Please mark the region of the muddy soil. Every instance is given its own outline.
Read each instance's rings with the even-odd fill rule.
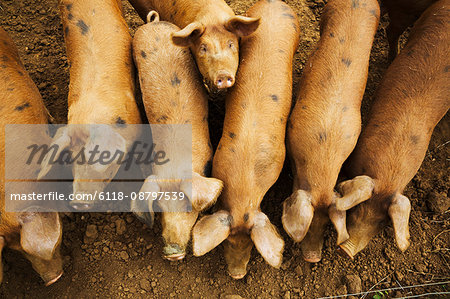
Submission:
[[[161,229],[158,223],[151,230],[130,214],[76,213],[63,217],[64,231],[62,250],[65,264],[63,277],[52,286],[46,287],[22,255],[9,249],[4,250],[4,281],[0,288],[0,298],[91,298],[95,297],[158,298],[241,298],[313,298],[389,288],[395,289],[380,293],[367,293],[365,298],[397,297],[449,291],[450,285],[428,285],[450,280],[450,262],[449,175],[450,147],[447,143],[450,136],[450,125],[448,114],[436,128],[422,167],[404,192],[413,202],[410,222],[411,246],[404,254],[396,248],[392,227],[388,226],[352,261],[336,253],[336,235],[331,226],[327,230],[322,262],[310,264],[303,261],[298,244],[294,244],[281,229],[281,203],[290,193],[292,183],[290,170],[287,163],[278,181],[268,192],[261,208],[279,228],[286,242],[284,261],[280,270],[267,265],[255,250],[248,266],[249,273],[243,280],[235,281],[228,276],[221,246],[199,259],[189,252],[182,262],[169,262],[161,258],[162,246]],[[26,68],[39,89],[56,123],[65,123],[67,118],[67,102],[69,67],[65,52],[62,27],[58,13],[57,0],[1,0],[0,5],[0,24],[11,36],[16,43]],[[301,40],[295,59],[294,82],[298,81],[304,64],[319,37],[319,20],[325,1],[292,0],[287,2],[298,14],[301,24]],[[383,17],[375,41],[370,61],[369,77],[363,104],[363,117],[383,74],[388,65],[385,31],[388,19]],[[210,108],[211,138],[215,147],[220,139],[224,110],[223,104],[213,103]],[[132,34],[143,23],[128,3],[124,0],[125,16]],[[256,0],[226,0],[237,13],[244,13]],[[409,286],[426,284],[420,287],[405,288]],[[441,298],[445,295],[426,295]],[[86,230],[91,238],[86,237]]]

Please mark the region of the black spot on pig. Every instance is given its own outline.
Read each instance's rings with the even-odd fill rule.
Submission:
[[[21,111],[28,107],[30,107],[30,103],[26,102],[28,103],[24,103],[23,105],[16,106],[15,109],[17,111]]]
[[[331,37],[335,37],[334,33],[330,32],[329,36]]]
[[[319,139],[319,144],[321,144],[326,141],[327,136],[326,133],[327,132],[321,132],[320,134],[319,132],[319,137],[318,141]]]
[[[175,72],[174,72],[172,77],[171,80],[171,85],[174,86],[179,86],[181,82],[181,81],[178,77],[177,73]]]
[[[236,136],[235,133],[231,132],[229,134],[230,138],[232,138],[232,139]]]
[[[70,12],[68,15],[68,19],[71,20],[73,19],[73,16]]]
[[[245,213],[243,217],[245,223],[246,222],[249,220],[249,213]]]
[[[176,0],[175,0],[172,2],[172,6],[176,6]]]
[[[351,65],[352,61],[348,58],[342,58],[341,61],[348,67]]]
[[[287,13],[283,13],[282,16],[292,19],[296,19],[295,18],[292,14]]]
[[[304,110],[308,109],[307,108],[307,106],[303,105],[301,108]]]
[[[273,101],[277,102],[278,100],[278,96],[275,94],[271,94],[270,97],[271,97]]]
[[[156,42],[159,42],[160,41],[160,37],[158,36],[155,37]]]
[[[19,70],[18,73],[21,77],[22,76],[24,75],[22,71]]]
[[[126,123],[127,122],[120,117],[119,116],[116,120],[116,124],[119,125],[125,125]]]
[[[285,51],[281,49],[279,49],[278,52],[281,53],[285,53]]]
[[[419,135],[414,135],[410,136],[410,139],[413,144],[417,145],[419,143],[420,137]]]
[[[211,176],[212,168],[212,162],[210,159],[205,165],[203,170],[203,174],[204,176],[209,177]]]
[[[14,88],[7,88],[7,91],[14,91]]]
[[[1,59],[3,63],[4,62],[8,62],[9,61],[9,57],[5,55],[3,55]]]
[[[157,119],[157,122],[159,122],[167,120],[169,118],[165,115],[162,116]]]
[[[68,35],[69,31],[69,27],[65,27],[64,31],[66,36]]]
[[[376,18],[378,18],[379,17],[376,10],[374,9],[373,9],[368,12]]]
[[[81,31],[82,35],[86,35],[89,30],[89,26],[82,20],[77,20],[79,21],[75,24],[79,27]]]
[[[346,112],[348,110],[348,106],[345,106],[342,108],[342,112]]]
[[[71,11],[73,4],[67,4],[66,7],[68,11]]]
[[[352,0],[352,7],[353,9],[358,8],[359,8],[359,0]]]
[[[7,66],[3,64],[1,65],[0,66],[0,67],[4,69],[8,67]]]
[[[234,148],[229,148],[229,149],[232,153],[236,153],[235,152]]]
[[[284,120],[284,118],[281,117],[280,120],[281,124]]]
[[[141,55],[145,60],[147,56],[148,55],[144,52],[146,51],[141,50]]]
[[[220,217],[219,220],[222,225],[227,226],[231,226],[232,220],[233,222],[233,217],[230,215],[226,216],[228,217]]]
[[[445,73],[449,72],[450,68],[450,65],[447,65],[444,69],[444,71]]]
[[[222,146],[223,145],[219,145],[217,149],[217,150],[221,150]]]

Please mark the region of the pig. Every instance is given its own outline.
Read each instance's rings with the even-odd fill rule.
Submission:
[[[241,45],[242,54],[237,83],[226,97],[226,111],[222,136],[213,160],[213,176],[225,182],[216,213],[201,218],[193,229],[193,252],[195,256],[203,255],[224,241],[224,252],[229,274],[233,279],[240,279],[245,276],[253,244],[268,264],[275,267],[281,266],[284,243],[276,228],[260,208],[260,204],[267,191],[276,181],[282,169],[285,157],[285,134],[287,118],[291,107],[292,95],[292,62],[298,45],[300,31],[297,16],[288,5],[280,1],[263,1],[256,2],[247,12],[249,16],[262,19],[259,28],[253,35],[243,38]]]
[[[449,70],[450,58],[448,46],[450,42],[450,0],[441,0],[429,7],[418,20],[412,29],[408,42],[402,51],[388,68],[376,93],[367,124],[360,136],[356,147],[346,164],[345,169],[349,177],[364,175],[370,177],[371,181],[359,182],[352,180],[342,182],[338,187],[343,196],[335,205],[338,210],[345,211],[355,207],[348,212],[347,223],[349,239],[340,244],[340,249],[351,258],[366,246],[369,242],[387,223],[391,218],[397,245],[402,252],[410,246],[408,225],[411,206],[408,198],[402,194],[407,184],[414,176],[423,161],[434,128],[442,117],[446,114],[450,106]],[[362,195],[360,190],[370,189],[371,195],[369,199]]]
[[[329,217],[337,231],[337,244],[343,243],[348,237],[345,225],[345,212],[336,210],[335,204],[339,196],[335,193],[334,188],[342,165],[355,147],[361,128],[361,103],[367,81],[370,52],[378,24],[380,12],[378,2],[374,0],[361,0],[356,2],[351,0],[330,0],[325,7],[321,18],[320,39],[314,52],[307,62],[300,81],[298,97],[290,117],[287,132],[287,146],[292,162],[292,170],[294,178],[292,195],[284,201],[282,220],[284,229],[295,242],[300,242],[303,258],[309,262],[320,262],[325,228]],[[369,178],[362,176],[354,179],[365,181]]]
[[[68,100],[68,124],[104,124],[112,126],[98,126],[94,128],[86,126],[68,126],[58,130],[51,145],[58,145],[57,157],[63,150],[69,149],[77,153],[83,148],[89,149],[95,145],[99,145],[100,151],[108,151],[113,154],[118,151],[127,152],[134,140],[140,134],[136,126],[127,126],[127,124],[137,124],[141,122],[139,111],[134,96],[135,88],[133,64],[131,52],[131,37],[121,11],[122,9],[120,0],[95,1],[81,0],[62,0],[60,4],[60,9],[68,59],[70,63],[70,80]],[[103,190],[116,174],[120,165],[113,162],[108,165],[77,163],[73,164],[72,171],[74,179],[73,188],[73,194],[94,194]],[[74,200],[69,203],[76,209],[81,210],[91,209],[95,201]],[[49,152],[44,159],[39,178],[43,178],[53,166],[49,163],[51,152]],[[92,177],[104,179],[95,182],[89,181]]]
[[[2,282],[3,272],[1,261],[1,252],[4,247],[8,247],[23,253],[47,285],[54,283],[60,278],[63,272],[60,251],[60,246],[62,234],[62,225],[58,213],[14,212],[6,212],[5,204],[5,124],[44,124],[48,122],[49,115],[47,111],[37,88],[25,70],[13,41],[4,30],[0,27],[0,111],[2,116],[0,123],[0,138],[1,142],[0,149],[1,161],[0,172],[0,283]],[[28,144],[39,143],[44,139],[50,140],[49,136],[42,136],[31,134],[26,134]],[[8,158],[16,160],[18,165],[25,165],[25,156],[14,152]],[[24,182],[21,186],[21,192],[34,191]],[[24,168],[19,168],[16,172],[21,172]]]
[[[212,146],[210,142],[208,126],[208,102],[207,95],[189,50],[175,46],[171,41],[171,34],[179,30],[178,26],[160,20],[157,12],[151,11],[148,16],[148,23],[138,29],[133,39],[133,55],[138,71],[143,101],[147,115],[150,124],[163,125],[183,124],[192,127],[192,148],[181,150],[178,141],[184,139],[184,130],[173,130],[162,126],[152,128],[153,141],[156,145],[164,143],[164,151],[172,164],[168,166],[154,164],[152,175],[148,177],[140,192],[169,192],[180,191],[188,195],[192,209],[181,202],[177,204],[170,201],[158,201],[161,211],[162,233],[165,244],[163,254],[166,259],[173,260],[179,260],[184,258],[187,245],[190,239],[191,231],[200,212],[214,204],[223,187],[223,183],[218,179],[206,177],[211,175]],[[151,214],[137,213],[141,218],[153,220]],[[192,161],[186,158],[187,151],[192,152]],[[153,209],[151,200],[148,208],[151,213]],[[171,139],[166,143],[166,137]],[[135,204],[132,210],[137,210]]]
[[[259,19],[243,16],[236,16],[230,7],[222,0],[177,0],[169,1],[147,0],[128,0],[144,20],[149,10],[156,10],[160,15],[162,20],[169,21],[182,28],[184,28],[172,33],[172,40],[175,45],[182,47],[189,47],[194,56],[199,69],[209,90],[214,93],[231,87],[234,83],[239,60],[239,38],[249,35],[255,31],[259,25]]]
[[[398,42],[401,34],[418,19],[425,9],[438,0],[382,0],[382,4],[386,7],[390,20],[386,32],[389,44],[389,60],[392,61],[400,51]]]

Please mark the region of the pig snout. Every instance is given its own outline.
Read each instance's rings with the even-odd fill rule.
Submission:
[[[185,256],[185,251],[180,245],[176,244],[167,244],[163,249],[164,256],[167,260],[174,261],[182,260]]]
[[[248,235],[244,234],[237,234],[229,237],[224,243],[224,253],[225,257],[228,267],[228,274],[234,279],[242,279],[247,273],[247,265],[250,259],[251,252],[253,245],[251,240]]]
[[[54,277],[54,278],[48,280],[45,284],[45,286],[49,286],[59,280],[59,278],[63,275],[63,271],[60,272],[60,273],[55,276]],[[45,279],[44,280],[45,282]]]
[[[218,73],[214,80],[214,84],[216,88],[220,90],[229,88],[230,87],[234,85],[235,79],[233,75],[228,72],[224,71]]]

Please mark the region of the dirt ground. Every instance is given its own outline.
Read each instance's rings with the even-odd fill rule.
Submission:
[[[339,255],[335,249],[336,234],[331,227],[327,230],[322,262],[310,264],[303,261],[299,245],[293,243],[284,232],[281,225],[281,203],[290,194],[292,181],[288,164],[284,169],[277,183],[268,191],[261,208],[281,231],[286,243],[283,263],[281,269],[270,268],[255,250],[248,266],[248,276],[236,282],[228,276],[221,246],[199,259],[189,252],[182,262],[169,262],[161,258],[162,247],[161,230],[158,221],[151,230],[130,214],[78,213],[63,217],[64,231],[62,250],[65,264],[63,277],[51,287],[45,287],[30,265],[19,253],[6,249],[3,260],[5,273],[0,292],[1,298],[91,298],[95,297],[162,298],[236,298],[228,295],[237,295],[247,298],[313,298],[389,288],[395,289],[380,293],[367,293],[365,298],[397,297],[449,291],[450,285],[427,285],[450,280],[450,263],[449,174],[450,146],[445,143],[449,140],[450,125],[448,114],[435,129],[424,163],[405,191],[413,204],[410,222],[411,246],[404,254],[396,248],[391,225],[374,238],[365,250],[350,260]],[[65,52],[62,28],[57,7],[57,0],[1,0],[0,5],[0,24],[11,36],[16,43],[26,68],[39,89],[56,123],[66,123],[69,67]],[[325,1],[292,0],[287,2],[298,14],[301,24],[301,40],[295,59],[294,82],[298,82],[304,63],[319,37],[319,20]],[[363,116],[388,64],[385,31],[387,20],[384,16],[377,33],[370,61],[369,78],[363,104]],[[210,109],[211,139],[215,147],[220,139],[224,108],[221,103],[212,103]],[[128,3],[123,1],[131,34],[143,23]],[[226,0],[237,13],[244,13],[256,0]],[[428,286],[405,288],[409,286],[423,284]],[[86,237],[87,226],[91,238]]]

